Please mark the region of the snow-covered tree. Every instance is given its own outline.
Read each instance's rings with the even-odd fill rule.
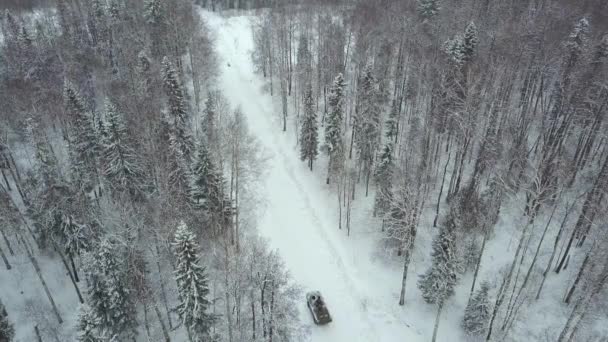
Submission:
[[[470,61],[475,53],[478,43],[479,45],[478,31],[476,26],[472,20],[465,29],[463,41],[465,60]]]
[[[137,152],[133,149],[125,123],[123,116],[111,102],[107,99],[106,104],[106,115],[105,128],[106,136],[103,142],[103,153],[105,164],[104,173],[113,188],[117,190],[125,190],[134,198],[141,196],[144,173],[137,157]]]
[[[144,3],[144,15],[148,23],[154,25],[162,24],[164,19],[164,15],[162,5],[162,0],[146,0]]]
[[[131,290],[128,285],[127,276],[124,266],[120,261],[120,250],[106,238],[100,242],[96,250],[85,256],[84,261],[88,284],[88,292],[91,317],[89,321],[94,323],[98,335],[106,339],[117,338],[121,340],[132,340],[136,334],[137,323],[135,306],[131,297]]]
[[[443,46],[443,50],[446,54],[449,61],[458,67],[462,66],[468,58],[467,51],[467,47],[463,37],[459,34],[452,39],[448,39]]]
[[[210,330],[215,321],[215,317],[207,311],[210,305],[208,297],[209,293],[208,284],[205,268],[200,263],[198,252],[198,246],[195,235],[187,226],[183,221],[177,227],[173,244],[176,261],[175,279],[177,283],[179,302],[177,307],[177,311],[183,323],[194,341],[198,342],[209,341]]]
[[[432,264],[429,270],[420,277],[418,284],[425,301],[430,304],[441,303],[453,295],[457,280],[458,262],[456,254],[455,236],[452,228],[449,223],[445,226],[441,226],[439,234],[433,239],[431,256],[432,258]]]
[[[98,336],[96,328],[97,324],[93,315],[90,308],[85,303],[80,309],[78,322],[77,341],[80,342],[102,342],[103,340]]]
[[[445,301],[454,294],[454,290],[457,280],[457,273],[459,269],[459,265],[456,254],[455,237],[453,224],[449,223],[441,227],[439,233],[433,241],[431,254],[432,258],[432,264],[429,270],[419,278],[418,285],[424,299],[428,303],[438,305],[437,315],[433,335],[432,341],[435,341],[441,314]]]
[[[205,109],[203,115],[203,120],[202,125],[203,135],[208,146],[215,148],[218,148],[218,124],[217,126],[218,116],[217,99],[215,94],[212,92],[208,92],[208,97],[205,103]]]
[[[439,12],[441,8],[438,0],[417,0],[417,9],[420,16],[423,20],[427,20],[431,19],[436,16]]]
[[[464,316],[462,326],[467,334],[475,336],[481,336],[485,335],[489,322],[491,311],[491,305],[488,297],[489,285],[487,282],[483,282],[480,288],[470,300],[466,307]]]
[[[0,301],[0,341],[5,342],[12,342],[15,334],[14,328],[12,324],[8,318],[8,314],[1,300]]]
[[[176,144],[175,148],[179,149],[186,161],[190,160],[194,147],[191,132],[191,125],[187,101],[177,72],[168,57],[164,57],[162,64],[163,66],[163,75],[164,87],[168,100],[168,112],[172,131],[175,141],[171,142]]]
[[[344,151],[343,134],[345,95],[345,82],[342,74],[340,72],[336,77],[330,89],[328,100],[329,106],[329,111],[327,115],[325,129],[325,145],[329,158],[327,183],[329,183],[331,177],[335,177],[343,168]]]
[[[307,159],[311,172],[313,168],[313,162],[316,158],[318,154],[318,130],[317,115],[314,106],[314,102],[311,85],[306,92],[304,100],[304,117],[300,133],[300,157],[303,162]]]
[[[374,177],[378,190],[377,190],[374,208],[374,213],[382,215],[389,209],[390,203],[393,171],[395,167],[393,157],[393,142],[387,142],[384,147],[379,157],[378,163],[376,167]]]
[[[213,199],[217,198],[221,187],[221,178],[206,146],[203,142],[198,142],[197,148],[192,167],[192,171],[190,177],[189,195],[192,205],[198,208],[203,208],[209,210],[213,210],[217,208],[217,203],[212,203]]]
[[[97,184],[97,168],[99,151],[98,136],[96,135],[94,121],[89,111],[87,111],[83,100],[76,88],[71,83],[66,82],[64,90],[65,100],[65,108],[71,123],[71,130],[69,134],[70,146],[70,155],[73,173],[77,186],[80,190],[89,191]]]
[[[359,162],[363,166],[363,171],[366,176],[366,195],[367,193],[375,156],[380,143],[381,131],[381,107],[379,102],[378,85],[373,73],[371,63],[366,68],[357,90],[359,94],[358,99],[359,103],[356,117],[355,128],[355,136]]]

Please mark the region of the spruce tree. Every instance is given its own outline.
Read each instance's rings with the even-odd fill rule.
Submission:
[[[207,144],[211,147],[217,148],[218,141],[217,128],[217,100],[215,95],[211,92],[209,92],[205,105],[202,127],[203,133]]]
[[[446,300],[454,294],[454,290],[457,280],[457,273],[459,269],[459,265],[456,255],[454,228],[454,224],[450,221],[448,224],[440,228],[440,231],[433,241],[432,246],[432,264],[430,269],[424,274],[420,276],[418,283],[419,288],[425,301],[430,304],[437,304],[438,306],[432,341],[434,342],[436,339],[441,313]]]
[[[207,311],[210,305],[208,297],[209,293],[208,284],[205,268],[199,264],[198,247],[194,233],[182,221],[178,226],[173,244],[174,252],[176,259],[176,264],[175,279],[177,283],[179,302],[177,307],[177,311],[183,323],[194,341],[209,341],[209,337],[210,329],[215,321],[215,317]]]
[[[103,145],[103,152],[105,164],[104,169],[104,173],[113,188],[117,190],[126,190],[133,198],[137,198],[141,195],[144,176],[143,170],[137,158],[137,153],[132,147],[124,121],[122,114],[118,112],[115,106],[107,99],[106,104],[105,138]]]
[[[454,294],[454,290],[457,280],[458,261],[456,255],[455,238],[452,225],[448,223],[446,226],[442,226],[439,233],[433,241],[431,254],[432,260],[432,264],[429,270],[425,274],[421,275],[418,284],[425,301],[430,304],[441,304],[448,298]]]
[[[10,342],[13,340],[15,333],[14,328],[12,324],[8,318],[8,314],[1,300],[0,301],[0,341],[5,342]]]
[[[388,141],[385,145],[379,157],[378,165],[376,167],[375,175],[374,175],[376,184],[378,188],[376,195],[374,210],[374,214],[384,214],[389,209],[390,203],[390,197],[392,182],[392,178],[394,170],[393,149],[393,143]]]
[[[316,158],[318,154],[318,137],[317,116],[314,107],[314,101],[310,84],[305,94],[304,103],[305,109],[304,118],[300,133],[300,157],[302,161],[308,160],[308,162],[311,172],[313,168],[313,162]]]
[[[488,327],[491,311],[491,305],[488,297],[489,285],[487,282],[483,282],[480,288],[470,300],[466,307],[462,325],[466,333],[473,336],[484,336]]]
[[[99,150],[98,137],[95,131],[93,119],[90,113],[87,111],[83,100],[78,92],[71,83],[67,82],[64,89],[65,101],[65,108],[71,123],[71,131],[69,136],[70,144],[70,158],[72,162],[72,172],[77,186],[79,190],[90,191],[98,183],[97,178],[97,167]]]
[[[475,52],[476,48],[479,43],[478,32],[477,27],[472,20],[466,27],[463,39],[464,55],[466,60],[469,61],[471,60]]]
[[[217,209],[217,203],[212,203],[220,191],[220,177],[213,162],[206,146],[203,142],[199,142],[194,160],[190,177],[189,197],[191,202],[194,207],[212,210]]]
[[[97,325],[91,310],[87,305],[83,305],[80,309],[79,317],[78,321],[77,342],[100,342],[104,341],[98,336],[96,329]]]
[[[98,335],[106,339],[117,338],[121,340],[131,340],[136,334],[137,323],[135,306],[131,297],[131,292],[124,267],[120,260],[119,250],[107,239],[103,239],[100,243],[98,249],[86,257],[85,268],[88,281],[88,292],[92,318],[90,321],[94,322]]]
[[[331,178],[340,172],[342,167],[344,155],[343,136],[343,120],[345,100],[345,82],[342,74],[340,72],[336,77],[330,89],[328,98],[329,112],[326,119],[325,134],[325,145],[329,158],[327,184]]]
[[[376,78],[374,77],[371,64],[366,67],[362,80],[358,86],[358,99],[359,103],[355,125],[355,137],[359,161],[363,165],[363,170],[366,176],[366,188],[369,183],[375,155],[380,143],[381,129],[381,110],[379,100],[379,96]]]
[[[467,46],[465,45],[464,38],[459,34],[452,39],[448,39],[443,46],[443,50],[446,54],[449,62],[453,63],[458,68],[462,66],[466,61],[468,57],[467,52]]]
[[[417,9],[420,16],[423,20],[427,20],[431,19],[436,16],[439,12],[441,8],[438,0],[417,0]]]
[[[168,112],[172,131],[173,131],[175,147],[179,149],[183,157],[186,161],[190,160],[194,147],[190,127],[191,125],[187,102],[184,94],[183,87],[179,79],[178,74],[168,57],[164,57],[163,62],[163,75],[164,87],[168,102]]]

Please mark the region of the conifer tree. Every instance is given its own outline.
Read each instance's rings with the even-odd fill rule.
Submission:
[[[107,239],[103,239],[100,243],[98,249],[85,257],[85,266],[88,282],[89,305],[91,306],[91,317],[90,321],[95,323],[97,334],[105,339],[117,338],[121,340],[131,340],[136,334],[136,328],[137,324],[135,307],[131,295],[131,291],[128,285],[127,276],[123,266],[119,260],[118,249]]]
[[[154,25],[158,25],[162,23],[164,19],[164,15],[161,0],[146,0],[144,4],[144,11],[145,11],[144,15],[148,23]]]
[[[455,66],[460,67],[464,64],[468,57],[467,52],[467,47],[465,44],[464,38],[459,34],[452,39],[448,39],[443,45],[443,49],[447,56],[449,61],[455,65]]]
[[[387,142],[384,147],[379,157],[378,165],[377,165],[375,173],[375,181],[378,187],[376,195],[374,210],[374,214],[384,214],[389,209],[390,203],[390,197],[392,182],[392,176],[394,171],[393,148],[393,142]]]
[[[70,144],[70,156],[72,163],[72,172],[79,190],[90,191],[97,183],[97,167],[99,150],[98,139],[96,134],[92,117],[85,107],[84,101],[78,92],[71,83],[67,82],[64,89],[65,99],[65,108],[71,122],[71,131],[69,136]]]
[[[440,231],[433,241],[431,254],[432,260],[432,264],[429,270],[425,274],[421,275],[418,284],[424,299],[427,303],[432,304],[439,303],[453,295],[457,279],[456,276],[458,267],[457,262],[455,243],[455,238],[453,228],[448,222],[448,225],[441,227]]]
[[[137,152],[132,148],[123,116],[108,99],[106,102],[106,121],[104,126],[105,136],[103,146],[103,152],[105,164],[104,173],[113,188],[119,190],[125,189],[134,199],[141,196],[144,173],[137,159]]]
[[[215,95],[211,92],[209,92],[205,105],[202,128],[206,141],[207,145],[211,147],[217,148],[218,141],[217,130],[217,100]]]
[[[0,301],[0,341],[5,342],[10,342],[13,340],[15,333],[14,328],[12,324],[8,318],[8,314],[1,300]]]
[[[343,166],[344,151],[343,138],[343,121],[345,98],[345,82],[342,74],[340,72],[336,77],[331,87],[328,99],[329,107],[329,112],[326,119],[325,134],[325,145],[329,158],[327,183],[329,184],[330,178],[340,172]]]
[[[196,207],[212,210],[216,208],[216,203],[212,203],[213,199],[218,197],[216,196],[220,191],[220,178],[205,143],[199,142],[194,160],[190,177],[190,189],[189,194],[192,205]]]
[[[432,341],[436,339],[440,317],[445,301],[454,294],[454,288],[457,281],[458,261],[456,255],[454,228],[454,224],[448,221],[448,225],[441,227],[440,231],[433,241],[432,248],[432,264],[430,269],[424,274],[420,276],[418,283],[419,288],[425,301],[430,304],[437,304],[438,308]]]
[[[317,116],[314,107],[314,101],[310,84],[305,94],[304,103],[305,108],[304,119],[301,129],[300,146],[300,157],[302,161],[308,160],[309,167],[312,172],[313,166],[313,162],[316,158],[318,154],[318,137]]]
[[[80,309],[78,323],[77,342],[100,342],[104,341],[97,335],[96,329],[97,325],[91,312],[91,308],[84,304]]]
[[[358,87],[359,97],[358,99],[359,103],[355,126],[355,135],[359,161],[363,167],[363,171],[366,176],[366,195],[376,153],[380,143],[381,129],[381,111],[377,83],[376,79],[373,74],[371,64],[369,64],[364,71],[364,75]]]
[[[464,55],[466,60],[469,61],[471,60],[475,52],[476,48],[479,43],[478,32],[477,27],[472,20],[466,27],[463,39]]]
[[[441,8],[438,0],[417,0],[417,9],[420,16],[423,20],[429,20],[436,16],[439,12]]]
[[[188,111],[188,106],[185,97],[182,85],[179,79],[178,74],[168,57],[164,57],[163,62],[163,75],[164,87],[168,100],[168,111],[172,132],[174,136],[174,140],[175,147],[179,149],[183,157],[186,161],[190,160],[194,148],[190,128],[190,119]]]
[[[484,336],[488,327],[491,311],[491,305],[488,297],[489,285],[487,282],[483,282],[479,290],[474,295],[469,302],[466,307],[464,316],[462,326],[467,334],[475,336]]]
[[[173,244],[174,252],[176,259],[176,264],[175,279],[177,283],[178,291],[179,303],[177,307],[177,311],[181,319],[193,341],[209,341],[210,329],[215,321],[215,317],[207,311],[210,305],[208,297],[209,292],[205,268],[199,264],[198,247],[194,233],[193,234],[183,221],[178,225]]]

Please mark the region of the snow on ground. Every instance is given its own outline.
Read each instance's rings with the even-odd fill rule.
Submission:
[[[221,62],[220,88],[233,106],[240,106],[248,120],[251,130],[271,156],[267,163],[267,179],[265,183],[265,192],[261,197],[266,199],[265,210],[259,220],[258,225],[260,232],[270,240],[271,246],[278,249],[294,279],[305,291],[318,290],[324,295],[334,321],[326,326],[314,327],[303,296],[300,307],[303,321],[311,326],[311,341],[387,341],[413,341],[426,340],[427,331],[420,331],[409,325],[401,311],[406,310],[397,305],[399,279],[378,271],[381,267],[370,267],[372,243],[363,244],[361,239],[368,240],[363,232],[352,233],[359,236],[346,237],[345,232],[337,229],[337,205],[328,190],[323,188],[320,175],[311,173],[299,159],[292,133],[281,131],[278,114],[274,109],[272,98],[264,90],[264,80],[254,72],[251,56],[253,47],[250,17],[244,16],[222,18],[207,12],[202,13],[217,36],[216,46]],[[323,165],[318,165],[314,173],[323,173]]]

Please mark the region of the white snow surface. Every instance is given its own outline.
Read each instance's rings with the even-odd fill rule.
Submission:
[[[317,342],[335,341],[422,341],[422,336],[408,325],[399,314],[392,311],[399,309],[396,298],[383,298],[376,295],[385,288],[380,284],[384,279],[360,266],[357,261],[371,258],[369,251],[345,250],[345,244],[349,242],[345,230],[338,230],[336,213],[337,207],[328,189],[323,189],[320,175],[311,173],[298,158],[298,152],[292,132],[282,132],[280,113],[275,111],[272,98],[264,89],[265,82],[261,76],[255,73],[251,58],[253,46],[250,16],[238,16],[223,18],[208,12],[202,12],[210,27],[215,31],[217,52],[221,61],[220,88],[233,106],[241,106],[252,132],[271,156],[267,163],[267,172],[264,193],[259,197],[267,199],[258,222],[260,233],[270,240],[271,247],[278,249],[293,278],[305,291],[320,290],[334,321],[326,326],[314,326],[303,295],[300,307],[302,321],[311,326],[310,340]],[[398,289],[400,278],[392,278],[391,283]],[[318,165],[314,173],[322,173],[323,165]]]

